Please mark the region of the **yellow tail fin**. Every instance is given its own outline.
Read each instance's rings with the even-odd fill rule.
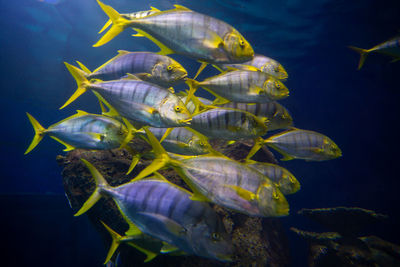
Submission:
[[[117,249],[121,242],[122,238],[122,236],[120,235],[105,224],[104,222],[100,221],[110,234],[112,239],[112,243],[109,250],[105,261],[104,264],[108,263]]]
[[[120,33],[127,27],[129,26],[130,22],[130,21],[124,18],[115,10],[110,6],[108,5],[103,4],[101,1],[97,0],[97,2],[105,13],[106,13],[112,23],[111,27],[100,39],[97,43],[93,45],[93,47],[97,47],[101,46],[105,44],[111,40]],[[106,25],[110,24],[107,21]]]
[[[85,73],[86,71],[86,74],[90,74],[92,73],[84,64],[79,61],[76,61],[76,62]]]
[[[351,49],[359,53],[360,54],[360,58],[358,66],[358,71],[362,67],[369,52],[369,50],[355,47],[353,46],[347,46]]]
[[[95,190],[89,198],[83,205],[81,208],[74,216],[79,216],[84,213],[92,207],[98,201],[99,201],[103,192],[108,190],[111,188],[108,184],[106,180],[104,178],[94,166],[86,160],[81,158],[81,159],[87,167],[91,173],[95,181],[96,186]]]
[[[30,145],[25,152],[24,155],[28,154],[31,150],[33,150],[42,139],[44,135],[45,131],[45,128],[40,125],[39,122],[28,113],[26,113],[28,117],[28,118],[32,125],[34,129],[35,133],[34,137]]]
[[[70,97],[60,109],[62,109],[67,106],[75,100],[81,95],[87,91],[86,87],[90,84],[86,77],[86,73],[78,68],[72,65],[65,62],[64,63],[71,74],[74,78],[77,84],[77,89],[74,94]]]

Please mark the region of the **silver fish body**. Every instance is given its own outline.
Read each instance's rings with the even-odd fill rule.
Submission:
[[[64,120],[61,122],[53,125],[48,128],[45,133],[57,138],[66,143],[76,148],[101,150],[117,148],[120,146],[128,131],[125,125],[121,122],[115,119],[105,116],[100,115],[88,114]]]
[[[238,162],[222,157],[199,156],[181,160],[181,165],[177,167],[178,171],[182,177],[186,177],[185,181],[198,192],[203,195],[214,203],[239,212],[253,216],[261,216],[266,217],[287,215],[289,210],[288,204],[285,198],[282,194],[270,180],[259,172]]]
[[[179,127],[173,129],[169,135],[163,140],[162,145],[166,151],[178,154],[185,155],[199,155],[206,154],[210,152],[209,145],[207,141],[201,138],[192,131],[187,129],[184,127]],[[153,133],[155,137],[159,140],[163,137],[165,133],[168,128],[158,128],[150,127],[149,130]]]
[[[243,66],[248,66],[246,65],[252,66],[258,69],[263,72],[271,75],[278,79],[287,79],[288,75],[286,71],[282,65],[277,61],[271,58],[262,55],[256,54],[255,54],[252,60],[244,62],[240,64],[221,64],[217,66],[222,70],[227,70],[229,66],[230,67],[233,68],[242,69]]]
[[[232,247],[230,239],[225,229],[221,220],[215,212],[207,203],[196,201],[192,201],[188,192],[170,183],[164,181],[148,179],[128,183],[105,191],[110,194],[124,215],[130,220],[144,233],[173,245],[190,254],[194,254],[200,256],[220,260],[226,260],[232,253]]]
[[[246,166],[250,167],[258,171],[275,183],[279,190],[285,195],[296,193],[300,188],[300,184],[293,174],[286,169],[278,165],[270,163],[262,162],[257,162],[253,161],[255,162],[246,163]]]
[[[118,80],[114,81],[104,82],[94,84],[90,84],[88,88],[96,91],[102,95],[120,114],[122,116],[137,122],[156,127],[175,127],[187,125],[186,120],[190,119],[190,114],[180,99],[169,91],[154,84],[137,80]]]
[[[266,125],[269,131],[286,128],[292,125],[293,120],[288,110],[276,101],[264,103],[256,103],[252,104],[244,103],[231,102],[226,104],[220,105],[218,106],[225,108],[231,108],[243,110],[248,112],[258,117],[269,119],[267,120]]]
[[[115,57],[108,62],[106,64],[87,76],[88,79],[115,80],[122,78],[128,73],[136,75],[142,80],[154,83],[164,87],[169,87],[182,81],[186,78],[187,74],[186,70],[177,62],[170,57],[149,52],[135,52],[119,51],[119,55]]]
[[[190,127],[210,138],[217,138],[231,140],[252,139],[263,135],[266,133],[267,129],[264,122],[252,114],[241,110],[221,108],[216,108],[198,114],[193,117]]]
[[[240,63],[251,59],[254,53],[251,47],[240,33],[227,23],[206,15],[191,11],[172,11],[159,12],[153,15],[129,21],[129,26],[142,30],[176,53],[182,55],[199,60],[211,63]]]
[[[198,83],[198,86],[212,91],[222,97],[234,102],[253,103],[264,103],[285,98],[289,96],[289,91],[280,81],[265,73],[256,71],[250,71],[236,70],[219,74],[219,75],[208,78]]]
[[[270,137],[265,141],[267,144],[285,156],[286,160],[295,158],[308,160],[311,161],[320,161],[333,159],[341,156],[342,154],[340,148],[328,137],[322,134],[313,131],[297,129],[294,129],[277,134]]]

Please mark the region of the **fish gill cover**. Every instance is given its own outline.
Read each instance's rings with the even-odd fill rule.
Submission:
[[[183,19],[195,20],[194,12],[182,6],[176,6],[174,10],[169,12],[159,11],[171,9],[171,5],[164,3],[137,13],[127,13],[139,11],[129,5],[125,10],[126,14],[120,14],[109,6],[99,3],[110,18],[111,22],[110,28],[104,30],[106,36],[97,46],[110,42],[107,46],[111,47],[113,42],[118,42],[117,34],[124,34],[121,29],[128,27],[136,29],[136,37],[144,36],[156,43],[165,54],[175,53],[179,55],[176,59],[186,70],[190,77],[197,77],[194,74],[199,66],[193,59],[199,60],[204,68],[208,62],[223,70],[221,64],[230,64],[228,68],[220,74],[211,71],[208,66],[196,81],[188,80],[189,88],[185,88],[182,82],[187,78],[183,74],[181,84],[172,88],[165,85],[152,85],[147,82],[156,80],[156,74],[166,77],[175,71],[170,63],[162,64],[163,60],[152,63],[144,57],[138,60],[125,60],[127,66],[112,60],[92,71],[82,64],[67,60],[79,68],[67,65],[78,86],[78,93],[75,98],[86,91],[95,91],[104,107],[102,116],[80,111],[75,115],[52,125],[43,127],[33,116],[29,115],[29,119],[35,129],[35,137],[28,152],[35,147],[46,134],[66,146],[67,151],[78,148],[91,149],[109,149],[123,147],[131,154],[124,156],[132,160],[129,164],[133,173],[138,174],[137,166],[144,160],[153,163],[146,173],[150,174],[159,167],[170,166],[182,177],[194,194],[193,201],[203,201],[215,203],[227,208],[224,212],[235,214],[232,210],[254,216],[281,216],[287,214],[289,204],[301,208],[301,203],[296,204],[282,195],[279,188],[284,182],[275,177],[264,177],[249,167],[251,157],[261,148],[266,149],[265,144],[281,154],[285,160],[297,158],[309,161],[319,161],[341,156],[341,151],[331,139],[317,132],[295,128],[290,128],[284,131],[268,133],[268,138],[264,136],[272,120],[277,114],[282,114],[281,120],[277,129],[284,129],[292,126],[292,119],[282,124],[288,116],[287,112],[277,113],[276,109],[261,116],[257,109],[252,113],[248,106],[244,111],[238,109],[239,105],[235,105],[234,109],[219,108],[238,97],[248,103],[260,108],[263,100],[254,104],[253,99],[263,99],[280,90],[289,88],[291,95],[284,103],[291,111],[297,128],[303,124],[305,128],[320,129],[316,124],[297,120],[297,113],[301,100],[294,100],[298,86],[291,79],[301,72],[293,72],[297,63],[280,65],[279,63],[291,62],[288,58],[301,55],[310,48],[315,47],[315,42],[322,31],[321,26],[305,20],[299,16],[289,20],[278,19],[276,14],[294,13],[312,17],[320,10],[331,7],[329,1],[321,2],[319,8],[300,10],[296,1],[288,1],[283,9],[281,5],[270,5],[267,11],[261,13],[257,2],[245,4],[239,1],[228,2],[218,1],[219,6],[225,8],[233,13],[243,13],[254,19],[250,24],[244,21],[237,24],[233,17],[222,17],[213,5],[209,8],[215,12],[216,16],[230,24],[215,22],[216,28],[198,25],[201,34],[197,35],[197,28],[192,28],[191,35],[178,31],[183,27],[169,29],[156,24],[157,20],[151,18],[158,17],[167,21],[174,11]],[[154,233],[154,218],[160,223],[159,214],[146,215],[147,224],[142,224],[143,212],[138,216],[135,212],[130,219],[127,214],[133,213],[127,211],[115,200],[123,214],[123,223],[137,223],[139,230],[190,254],[205,255],[201,252],[187,248],[193,245],[193,241],[184,244]],[[163,146],[168,143],[172,146],[164,147],[168,152],[186,151],[185,157],[164,153],[153,139],[144,133],[147,129],[141,128],[146,125],[161,127],[177,127],[170,134],[179,129],[185,129],[189,132],[181,131],[172,138],[168,135],[157,136]],[[270,63],[270,67],[257,65],[255,58],[264,56],[258,54],[251,59],[249,55],[266,51],[262,47],[274,46],[274,42],[284,45],[290,43],[287,38],[299,39],[303,33],[304,40],[284,54],[265,52],[267,56],[274,55],[272,61],[265,57],[263,62]],[[251,138],[254,142],[254,146],[246,151],[251,153],[235,159],[243,162],[232,161],[233,155],[227,155],[225,150],[215,143],[219,141],[209,139],[226,140],[232,148],[244,142],[249,145],[245,140]],[[307,31],[297,31],[298,36],[271,30],[272,24],[256,23],[263,15],[291,29],[307,27]],[[106,81],[104,77],[94,78],[88,75],[108,66],[111,73],[120,73],[121,80]],[[133,146],[130,141],[133,136],[150,140],[154,151],[139,151],[141,147]],[[136,51],[158,51],[148,42],[138,40],[138,46],[120,47],[113,47]],[[88,56],[94,58],[90,53],[84,55],[77,49],[69,51],[71,59],[92,62],[84,59]],[[213,103],[199,104],[198,96],[211,97],[201,89],[206,89],[212,96]],[[161,225],[166,226],[166,232],[174,234],[183,234],[163,219]],[[271,32],[270,38],[261,38],[251,33],[262,30]],[[192,148],[196,145],[207,148],[205,156],[198,156],[198,150]],[[67,35],[60,33],[54,33],[53,38],[64,43]],[[251,177],[242,184],[235,180],[236,173],[239,177]],[[90,152],[84,155],[97,155],[102,159],[104,152]],[[34,18],[41,20],[47,16],[37,16],[37,12],[30,12]],[[323,113],[324,108],[315,101],[315,108]],[[290,183],[299,182],[294,178],[282,177]],[[343,135],[339,130],[334,134],[328,135],[333,138]],[[189,114],[189,105],[192,101],[196,108]],[[312,172],[312,163],[304,163],[308,171]],[[310,86],[316,86],[318,82],[313,75],[308,81],[316,82]],[[27,25],[29,30],[38,30],[37,25]],[[128,171],[126,163],[123,171],[114,166],[118,173]],[[117,54],[114,51],[108,54],[107,58],[113,58]],[[234,243],[235,248],[243,248],[247,245]],[[190,97],[179,99],[185,91]],[[311,95],[306,101],[317,100],[315,96]],[[38,89],[32,96],[34,98],[40,96]],[[213,258],[223,260],[227,258],[217,255]],[[197,11],[195,3],[187,5]],[[87,190],[83,184],[81,189],[75,187],[74,190]],[[105,164],[107,160],[95,162],[100,165]],[[66,3],[60,1],[54,5],[60,6]],[[73,203],[73,191],[68,192]],[[86,102],[97,103],[88,97]],[[193,157],[187,157],[186,153],[194,153]],[[246,96],[252,96],[252,100],[246,101]],[[283,73],[282,77],[274,74],[277,72]],[[240,223],[233,218],[233,225]],[[240,264],[240,259],[235,258],[236,264]],[[315,66],[309,66],[308,71],[313,70]],[[81,8],[79,12],[85,13],[85,8]],[[303,185],[302,177],[297,177]],[[210,172],[214,165],[219,166]],[[330,127],[339,128],[332,123]],[[83,204],[84,198],[77,202]],[[184,18],[185,13],[189,14],[188,18]],[[278,65],[272,65],[278,59]],[[51,93],[57,96],[57,90]],[[258,160],[267,160],[258,156]],[[331,119],[336,115],[330,113]],[[202,6],[201,11],[207,14]],[[38,52],[38,60],[42,60]],[[244,153],[238,149],[236,153]],[[224,190],[216,190],[221,186]],[[236,98],[230,98],[234,93]],[[233,176],[233,181],[227,178]],[[93,25],[93,21],[86,24]],[[53,32],[47,28],[46,32]],[[27,111],[34,113],[33,109]],[[136,70],[135,66],[142,69]],[[77,48],[81,44],[76,43]],[[151,65],[145,66],[145,62]],[[136,176],[131,174],[130,178]],[[161,249],[157,253],[165,250]],[[208,185],[212,182],[213,186]]]

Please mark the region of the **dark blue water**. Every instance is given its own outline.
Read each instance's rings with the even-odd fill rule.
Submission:
[[[277,1],[268,0],[150,1],[104,1],[123,13],[149,9],[149,3],[160,9],[169,9],[176,2],[192,9],[222,19],[235,27],[249,40],[256,52],[277,59],[289,72],[289,80],[285,83],[291,92],[290,97],[280,102],[290,110],[297,127],[321,132],[333,139],[343,151],[343,157],[327,162],[290,161],[281,164],[296,175],[302,185],[301,191],[288,197],[292,214],[282,220],[287,229],[292,226],[308,229],[315,226],[295,213],[300,209],[341,206],[356,206],[373,210],[390,216],[388,223],[374,227],[371,233],[393,242],[400,240],[400,230],[396,227],[400,220],[398,204],[400,183],[398,171],[399,139],[398,127],[400,111],[400,62],[390,63],[391,58],[380,55],[369,55],[363,68],[357,72],[358,54],[348,49],[348,45],[369,48],[398,34],[400,29],[400,3],[393,1],[353,0],[355,1],[325,0],[301,1],[297,0]],[[94,0],[73,0],[42,2],[31,0],[12,1],[0,0],[1,125],[1,166],[0,193],[7,195],[63,195],[61,169],[54,160],[64,147],[47,137],[27,156],[22,155],[33,137],[33,130],[24,112],[29,112],[45,127],[73,114],[77,108],[92,112],[100,112],[92,95],[86,94],[62,111],[57,110],[73,92],[76,85],[62,63],[78,60],[93,69],[115,55],[117,50],[142,51],[157,51],[157,47],[145,38],[133,38],[128,30],[101,48],[93,48],[92,44],[99,39],[97,32],[106,21],[106,17]],[[85,227],[85,222],[73,218],[65,201],[57,212],[51,213],[44,202],[34,209],[24,208],[23,204],[5,200],[1,203],[6,212],[2,220],[5,230],[14,233],[5,236],[13,244],[8,251],[14,256],[46,266],[55,266],[58,252],[60,262],[66,254],[75,255],[79,250],[68,250],[76,242],[100,254],[98,261],[90,261],[93,257],[89,250],[78,258],[83,260],[60,266],[90,266],[87,262],[100,265],[105,253],[99,246],[96,234],[82,235],[75,230],[76,241],[66,241],[70,246],[63,245],[73,224]],[[306,257],[305,242],[289,232],[294,266],[305,266]],[[173,55],[193,76],[200,63]],[[209,67],[199,79],[214,73]],[[26,235],[31,240],[24,244]],[[54,234],[56,240],[47,239]],[[27,196],[27,202],[33,201]]]

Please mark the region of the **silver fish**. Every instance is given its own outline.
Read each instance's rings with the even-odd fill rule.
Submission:
[[[187,71],[180,64],[170,57],[149,52],[131,52],[119,50],[117,56],[111,59],[101,66],[92,72],[81,63],[78,62],[82,69],[87,73],[85,77],[89,80],[94,79],[98,79],[103,81],[108,80],[117,80],[129,73],[134,75],[142,80],[157,84],[163,87],[169,87],[185,80],[187,76]]]
[[[27,114],[29,119],[33,126],[35,131],[35,135],[32,142],[24,154],[26,154],[35,148],[46,134],[67,147],[63,151],[69,151],[76,148],[100,150],[118,148],[124,141],[128,142],[127,138],[130,139],[129,130],[123,123],[118,120],[102,115],[90,114],[83,111],[78,111],[78,113],[50,126],[46,129],[39,124],[28,112]]]
[[[92,174],[96,182],[96,189],[92,195],[75,215],[78,216],[90,209],[104,194],[112,197],[122,213],[144,233],[175,246],[186,253],[223,261],[230,260],[233,250],[230,238],[225,229],[221,220],[215,212],[207,203],[190,200],[191,193],[165,180],[153,179],[145,179],[140,181],[127,183],[116,187],[109,186],[103,176],[86,160],[82,159]]]

